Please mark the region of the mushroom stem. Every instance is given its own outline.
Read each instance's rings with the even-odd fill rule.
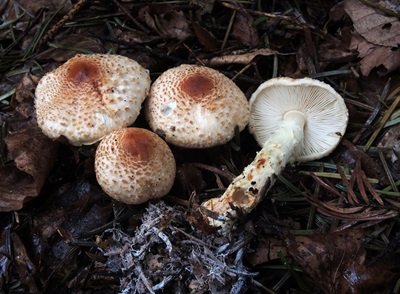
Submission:
[[[296,148],[303,139],[306,120],[303,113],[298,111],[289,111],[284,114],[283,121],[279,129],[275,131],[262,147],[251,164],[247,166],[241,174],[235,178],[222,196],[218,198],[213,198],[201,204],[206,208],[224,217],[224,220],[218,220],[208,217],[209,224],[213,226],[220,226],[222,231],[228,231],[233,225],[238,215],[249,213],[261,201],[275,181],[276,175],[280,173],[287,163],[294,160],[293,155]]]

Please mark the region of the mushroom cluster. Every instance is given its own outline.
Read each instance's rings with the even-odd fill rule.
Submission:
[[[148,130],[136,128],[126,128],[134,122],[139,114],[142,103],[150,91],[150,73],[135,61],[123,56],[99,54],[83,55],[78,54],[42,78],[37,86],[35,103],[38,125],[47,136],[53,139],[64,137],[73,145],[77,146],[93,144],[101,140],[96,150],[95,163],[95,170],[97,181],[105,192],[113,198],[128,204],[138,204],[154,198],[159,198],[167,194],[173,185],[176,169],[176,164],[170,148],[161,138]],[[249,122],[249,108],[247,99],[238,87],[229,79],[217,71],[203,66],[182,65],[164,72],[154,83],[146,105],[146,114],[150,127],[165,138],[167,142],[187,148],[203,148],[224,144],[233,137],[236,129],[243,130]]]
[[[337,146],[346,129],[348,118],[348,112],[343,99],[331,86],[320,81],[307,78],[300,79],[282,78],[276,78],[263,83],[253,94],[250,100],[250,116],[249,129],[262,147],[251,164],[247,166],[240,175],[236,177],[221,197],[208,200],[202,204],[206,208],[222,216],[224,220],[216,220],[210,217],[205,217],[212,226],[220,226],[220,230],[224,232],[229,231],[234,225],[238,215],[249,213],[261,201],[275,181],[276,175],[280,173],[287,163],[305,161],[317,159],[327,155]]]
[[[123,56],[115,55],[92,54],[88,55],[77,55],[41,79],[36,89],[35,103],[38,125],[47,136],[54,139],[63,136],[73,145],[92,144],[100,140],[95,156],[95,170],[98,183],[109,196],[128,204],[137,204],[166,195],[173,185],[176,169],[176,163],[170,148],[158,135],[164,138],[166,142],[185,148],[206,148],[226,143],[233,138],[236,130],[242,131],[248,123],[250,131],[262,147],[251,164],[235,179],[220,198],[213,198],[201,204],[206,208],[222,216],[223,221],[205,217],[212,226],[221,226],[221,231],[227,231],[234,225],[238,212],[249,213],[263,198],[274,182],[276,175],[280,173],[288,162],[312,160],[325,156],[335,148],[346,129],[348,113],[342,97],[330,86],[322,82],[308,78],[300,79],[280,78],[272,79],[260,85],[250,98],[250,105],[242,91],[228,78],[216,70],[203,66],[185,64],[168,70],[160,75],[151,86],[149,72],[135,61]],[[149,94],[145,104],[145,115],[150,127],[155,133],[139,128],[129,128],[139,115],[142,103]]]

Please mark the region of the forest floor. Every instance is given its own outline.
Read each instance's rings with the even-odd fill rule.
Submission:
[[[0,293],[322,293],[400,293],[400,109],[397,105],[400,101],[400,4],[398,0],[346,0],[342,1],[268,0],[178,0],[174,1],[86,0],[2,0],[0,7]],[[280,76],[295,78],[311,77],[329,84],[342,95],[349,111],[349,122],[345,135],[333,153],[319,160],[287,166],[260,205],[248,215],[242,215],[236,229],[228,235],[222,235],[202,222],[199,206],[204,200],[221,195],[234,177],[239,174],[261,148],[246,128],[226,145],[205,149],[185,149],[170,145],[178,166],[174,186],[165,198],[139,205],[127,205],[114,201],[103,192],[96,181],[93,164],[96,145],[73,147],[64,140],[51,141],[44,136],[36,124],[34,105],[34,91],[40,78],[78,53],[112,53],[130,57],[149,70],[153,81],[167,69],[186,63],[204,65],[217,69],[235,82],[248,98],[263,81]],[[134,126],[149,128],[141,113]]]

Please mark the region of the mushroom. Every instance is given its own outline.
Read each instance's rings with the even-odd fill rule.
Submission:
[[[145,103],[145,114],[151,129],[162,136],[168,142],[181,147],[192,148],[205,148],[223,144],[233,138],[237,126],[240,132],[247,126],[249,118],[249,108],[247,99],[241,90],[229,79],[221,73],[213,69],[203,66],[185,64],[168,70],[160,75],[152,85],[149,96]]]
[[[346,129],[348,118],[348,112],[343,99],[331,86],[320,81],[307,78],[300,79],[282,78],[274,78],[260,85],[258,89],[252,94],[250,101],[250,116],[249,129],[257,141],[262,147],[251,164],[247,166],[241,174],[236,177],[221,197],[210,199],[202,204],[206,208],[222,216],[219,221],[207,216],[208,222],[214,226],[221,226],[221,232],[229,231],[234,224],[240,212],[247,214],[261,201],[275,181],[276,175],[280,173],[288,162],[297,162],[313,160],[328,155],[338,144]]]
[[[139,204],[147,201],[151,199],[160,198],[167,194],[173,185],[176,169],[175,160],[171,151],[167,144],[158,136],[152,132],[145,129],[137,128],[123,128],[107,135],[100,143],[96,151],[95,160],[95,171],[97,180],[101,187],[108,195],[117,200],[129,204]]]
[[[91,54],[93,55],[76,55],[65,63],[43,77],[39,82],[35,93],[36,97],[35,104],[38,124],[44,134],[53,139],[63,136],[67,138],[71,144],[76,146],[92,144],[98,141],[105,135],[115,130],[128,126],[135,121],[141,109],[141,105],[149,91],[151,81],[149,72],[134,60],[118,55]]]

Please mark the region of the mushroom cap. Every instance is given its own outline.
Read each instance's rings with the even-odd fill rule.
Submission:
[[[92,144],[98,141],[105,135],[112,131],[132,124],[136,119],[141,109],[141,105],[149,91],[151,81],[148,71],[135,61],[124,56],[99,54],[83,55],[78,54],[51,72],[46,74],[39,82],[35,93],[36,97],[35,101],[37,121],[44,134],[53,139],[63,136],[67,138],[71,144],[76,146]]]
[[[245,128],[249,119],[249,106],[246,97],[236,84],[221,73],[213,69],[203,66],[185,64],[168,70],[160,75],[152,85],[149,96],[145,103],[145,114],[152,130],[164,137],[166,141],[175,145],[188,148],[205,148],[223,144],[233,138],[236,126],[241,130]]]
[[[97,181],[105,192],[114,199],[129,204],[139,204],[147,201],[151,199],[160,198],[167,194],[173,185],[176,169],[176,165],[175,160],[171,151],[167,144],[158,136],[150,131],[139,128],[125,128],[113,132],[104,137],[97,148],[95,158],[95,169]]]
[[[260,85],[258,89],[252,94],[250,101],[250,115],[249,130],[254,136],[257,142],[262,146],[273,132],[277,130],[283,122],[285,113],[295,110],[300,112],[305,116],[304,138],[293,154],[295,161],[305,161],[317,159],[327,155],[335,148],[344,134],[347,126],[348,118],[348,111],[343,98],[329,85],[323,82],[309,78],[293,79],[284,77],[269,80]]]

